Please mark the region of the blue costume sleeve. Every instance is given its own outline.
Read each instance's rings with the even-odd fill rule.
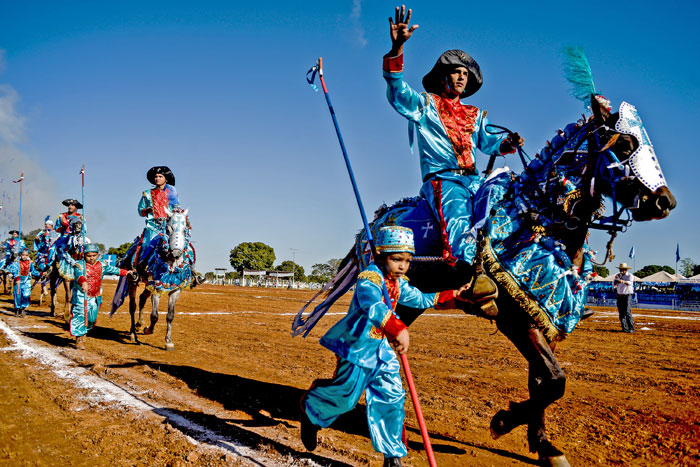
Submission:
[[[174,186],[167,184],[166,183],[165,188],[169,202],[169,206],[172,210],[175,206],[179,206],[179,199],[177,191]]]
[[[413,308],[420,309],[432,308],[436,303],[438,297],[438,293],[433,293],[425,294],[418,289],[408,284],[406,280],[400,278],[400,293],[399,304]]]
[[[143,192],[142,196],[138,204],[138,213],[140,217],[145,217],[149,214],[144,212],[146,209],[151,207],[150,192],[149,190]]]
[[[102,276],[109,275],[115,275],[119,276],[122,270],[122,269],[119,268],[115,266],[110,265],[106,264],[103,260],[102,265]]]
[[[492,155],[501,155],[500,146],[503,141],[507,138],[507,133],[499,134],[494,134],[487,130],[487,125],[489,125],[489,121],[482,110],[478,123],[477,142],[477,148],[485,154]]]
[[[8,272],[15,277],[19,274],[20,270],[19,262],[15,261],[8,266],[7,269]]]
[[[33,243],[32,250],[35,252],[39,251],[42,241],[42,239],[41,234],[40,234],[36,236]]]
[[[407,119],[417,122],[423,117],[427,104],[428,95],[419,93],[412,88],[403,79],[403,72],[392,72],[385,69],[383,73],[385,79],[387,83],[387,97],[389,102],[396,111]]]
[[[41,276],[41,274],[36,268],[33,262],[32,261],[30,268],[30,275],[33,277],[37,278]]]

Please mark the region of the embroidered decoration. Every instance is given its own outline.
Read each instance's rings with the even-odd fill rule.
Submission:
[[[380,274],[376,272],[372,271],[363,271],[358,275],[358,279],[363,279],[368,280],[373,283],[381,287],[382,285],[382,278]]]
[[[652,191],[667,185],[656,156],[652,145],[639,115],[635,106],[623,101],[620,106],[619,114],[619,118],[614,128],[621,133],[634,136],[640,145],[635,152],[629,158],[631,168],[634,173],[643,184]]]

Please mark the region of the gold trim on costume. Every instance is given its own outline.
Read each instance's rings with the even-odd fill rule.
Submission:
[[[383,282],[380,274],[374,271],[370,271],[367,270],[363,271],[358,275],[358,279],[363,279],[368,280],[373,283],[381,287]]]
[[[548,315],[539,305],[536,301],[531,298],[499,263],[491,246],[490,240],[486,234],[483,237],[480,253],[482,257],[485,268],[496,281],[501,286],[506,289],[508,293],[534,320],[548,342],[554,342],[563,340],[567,335],[552,324]]]

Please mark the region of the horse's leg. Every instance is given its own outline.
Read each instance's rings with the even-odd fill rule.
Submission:
[[[158,320],[158,310],[160,295],[156,293],[152,294],[146,290],[145,290],[142,296],[148,298],[149,295],[151,298],[152,309],[150,317],[150,323],[148,327],[143,330],[144,334],[152,334],[155,326]]]
[[[72,281],[63,280],[65,294],[64,313],[64,320],[69,323],[71,319],[71,314],[69,304],[71,301],[71,293]],[[87,309],[85,312],[87,313]]]
[[[56,284],[57,277],[55,271],[52,266],[51,274],[50,272],[49,278],[50,300],[50,314],[52,317],[55,316],[56,296],[57,295]]]
[[[566,378],[554,355],[552,347],[548,343],[539,329],[529,326],[512,326],[506,325],[502,327],[499,318],[499,328],[514,344],[529,363],[528,384],[530,399],[520,402],[511,402],[508,410],[501,410],[493,418],[491,422],[491,433],[496,438],[511,431],[516,427],[524,424],[528,425],[527,436],[530,451],[538,454],[541,465],[562,467],[569,465],[563,453],[550,442],[546,434],[544,416],[545,409],[564,395]]]
[[[138,283],[129,283],[128,289],[129,295],[129,310],[131,322],[129,341],[136,343],[139,343],[137,335],[137,326],[135,318],[136,306],[136,294],[138,287]]]
[[[150,293],[147,289],[143,289],[145,290],[139,295],[138,307],[139,311],[139,317],[136,323],[136,329],[143,327],[143,317],[142,315],[146,302],[150,295]]]
[[[168,310],[166,320],[167,324],[166,339],[165,350],[174,350],[175,347],[172,341],[172,324],[174,317],[175,305],[178,299],[182,289],[178,289],[169,293],[169,297],[168,304]]]

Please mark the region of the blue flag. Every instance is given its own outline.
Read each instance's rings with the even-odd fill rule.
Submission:
[[[629,257],[630,259],[634,259],[635,257],[635,248],[633,245],[629,253]]]
[[[677,242],[676,255],[676,261],[677,263],[680,259],[680,256],[679,245]]]

